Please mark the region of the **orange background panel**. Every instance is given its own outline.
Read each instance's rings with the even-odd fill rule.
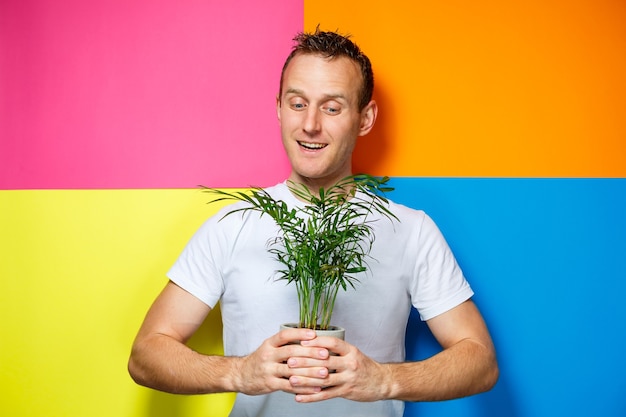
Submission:
[[[585,177],[626,177],[626,25],[626,3],[619,1],[553,1],[502,2],[481,0],[476,2],[383,2],[371,0],[353,0],[335,3],[331,9],[326,3],[305,0],[305,30],[312,30],[319,24],[322,29],[349,33],[372,59],[377,83],[375,96],[380,106],[379,122],[372,134],[361,140],[355,163],[356,170],[395,176]]]

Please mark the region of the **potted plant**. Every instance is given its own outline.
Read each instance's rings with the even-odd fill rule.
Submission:
[[[279,279],[295,284],[299,303],[299,322],[285,326],[308,328],[323,331],[336,329],[330,322],[338,292],[355,286],[358,281],[355,274],[366,271],[369,254],[375,238],[369,215],[376,211],[390,220],[398,218],[387,209],[387,201],[383,194],[394,189],[387,186],[388,177],[381,178],[362,174],[346,177],[327,189],[321,188],[315,193],[302,184],[289,182],[288,187],[295,196],[305,202],[305,206],[290,208],[283,200],[276,200],[262,188],[253,188],[251,192],[232,192],[204,187],[205,191],[218,196],[212,201],[235,200],[247,202],[245,207],[234,209],[225,215],[252,210],[271,217],[279,227],[280,234],[269,242],[268,250],[285,267],[277,272]]]

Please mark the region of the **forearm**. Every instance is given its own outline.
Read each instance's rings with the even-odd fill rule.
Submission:
[[[134,380],[139,384],[147,387],[175,394],[199,394],[238,391],[238,379],[240,375],[239,369],[241,365],[242,358],[204,355],[194,351],[178,341],[166,335],[152,335],[142,340],[138,341],[134,344],[128,366],[129,372]]]
[[[476,341],[465,339],[434,356],[423,361],[392,364],[387,364],[389,378],[388,389],[390,398],[408,401],[440,401],[468,396],[489,390],[496,383],[498,376],[498,369],[493,346],[488,346]]]

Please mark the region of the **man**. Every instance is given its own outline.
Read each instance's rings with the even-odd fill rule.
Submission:
[[[267,243],[277,232],[268,216],[224,216],[225,210],[208,220],[196,233],[168,274],[170,281],[151,307],[133,345],[128,371],[138,383],[164,391],[187,394],[225,392],[238,392],[231,416],[402,416],[404,401],[433,401],[467,396],[490,389],[499,377],[494,348],[483,319],[470,297],[474,295],[437,227],[424,213],[390,202],[390,210],[400,219],[400,223],[378,222],[368,275],[355,288],[339,294],[332,322],[347,329],[346,341],[318,336],[310,329],[291,329],[277,332],[278,325],[298,317],[295,289],[268,277],[280,267],[267,253]],[[373,77],[370,61],[347,37],[319,30],[312,34],[297,35],[297,43],[284,66],[276,105],[283,143],[292,167],[289,180],[306,185],[312,190],[329,186],[352,173],[352,153],[358,137],[367,135],[375,124],[378,108],[372,99]],[[404,333],[411,306],[415,306],[444,350],[424,361],[404,362]],[[192,351],[185,344],[219,300],[223,311],[225,356],[209,356]],[[283,183],[268,189],[270,194],[292,206],[300,203]]]

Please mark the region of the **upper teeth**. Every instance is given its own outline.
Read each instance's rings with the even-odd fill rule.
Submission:
[[[314,149],[320,149],[326,146],[325,144],[317,143],[311,143],[303,142],[299,142],[300,145],[307,148]]]

